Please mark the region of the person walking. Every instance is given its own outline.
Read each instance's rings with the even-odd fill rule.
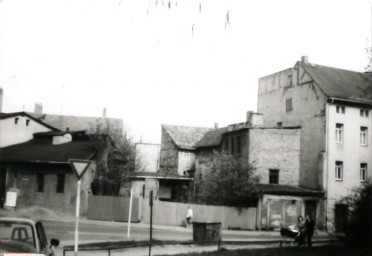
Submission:
[[[306,238],[308,248],[309,247],[312,247],[312,237],[314,233],[315,229],[315,221],[308,215],[310,214],[306,214],[305,219]]]
[[[193,211],[189,205],[186,215],[186,225],[187,229],[188,227],[192,227],[191,226],[193,215]]]
[[[298,216],[298,221],[297,226],[299,234],[295,237],[294,242],[297,242],[299,247],[305,243],[305,239],[306,235],[305,231],[306,225],[305,227],[305,222],[302,216]]]

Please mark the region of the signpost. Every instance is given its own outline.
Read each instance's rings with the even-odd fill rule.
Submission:
[[[91,162],[91,161],[86,160],[70,159],[69,161],[72,168],[77,177],[77,187],[76,208],[76,219],[75,232],[75,236],[74,255],[77,256],[78,254],[78,230],[79,222],[80,202],[80,196],[81,178],[88,168]]]

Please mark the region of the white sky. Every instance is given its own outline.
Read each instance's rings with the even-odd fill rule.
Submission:
[[[125,125],[138,141],[141,136],[143,142],[160,142],[160,127],[162,123],[169,124],[211,127],[217,122],[221,127],[233,123],[244,122],[246,110],[256,110],[258,78],[293,66],[304,54],[313,63],[363,72],[368,60],[365,52],[371,33],[371,5],[368,0],[52,0],[0,0],[0,86],[4,89],[3,112],[33,111],[35,102],[42,103],[44,113],[83,116],[101,116],[103,108],[107,108],[107,116],[123,119]],[[230,24],[225,24],[228,12]]]

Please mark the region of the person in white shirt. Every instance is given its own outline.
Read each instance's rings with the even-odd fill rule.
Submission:
[[[187,211],[186,218],[186,227],[191,227],[192,220],[193,216],[193,212],[190,206],[189,206]]]

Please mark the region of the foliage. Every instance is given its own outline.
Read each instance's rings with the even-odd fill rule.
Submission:
[[[349,220],[346,226],[346,231],[345,233],[347,240],[352,246],[362,250],[366,249],[368,251],[372,250],[372,209],[372,180],[370,180],[360,187],[354,189],[352,193],[344,198],[344,201],[348,204],[349,208]]]
[[[258,178],[252,174],[252,167],[247,164],[244,160],[227,154],[215,152],[214,151],[213,156],[207,164],[207,172],[204,177],[196,179],[196,190],[195,192],[196,202],[206,204],[240,207],[245,207],[255,205],[257,198],[256,191],[253,185],[258,182]]]
[[[112,125],[107,121],[97,124],[96,128],[90,131],[90,137],[94,142],[96,151],[97,165],[97,172],[96,177],[92,185],[92,189],[97,191],[97,193],[105,195],[112,195],[116,196],[119,195],[120,189],[130,183],[129,177],[135,169],[135,145],[132,140],[128,135],[127,132],[116,131]]]

